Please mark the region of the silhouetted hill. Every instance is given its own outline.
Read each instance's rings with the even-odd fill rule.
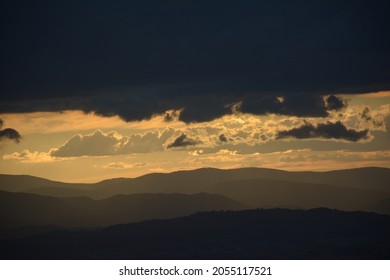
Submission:
[[[4,228],[28,226],[36,226],[53,225],[65,227],[96,227],[160,218],[169,218],[188,215],[199,211],[220,210],[236,210],[246,208],[243,204],[223,196],[219,195],[213,195],[202,193],[193,195],[173,194],[150,194],[120,195],[101,200],[94,200],[86,197],[74,198],[55,198],[31,194],[6,192],[0,191],[0,213],[1,227]]]
[[[5,259],[390,259],[390,216],[360,212],[347,212],[325,209],[299,210],[271,209],[273,210],[250,210],[235,212],[221,212],[201,213],[186,217],[167,220],[159,220],[114,226],[104,229],[92,231],[60,231],[21,239],[0,241],[0,258]]]
[[[36,217],[42,217],[44,212],[53,213],[48,215],[47,220],[38,220],[45,225],[51,224],[55,217],[48,217],[55,214],[60,217],[59,221],[66,222],[66,226],[71,226],[113,224],[109,217],[113,216],[114,211],[120,204],[108,208],[113,210],[103,211],[103,202],[92,202],[86,199],[79,203],[74,204],[74,197],[89,197],[95,199],[103,199],[121,194],[130,195],[143,193],[158,194],[169,194],[173,193],[192,194],[203,192],[222,195],[243,203],[250,207],[261,207],[265,208],[280,207],[286,207],[306,209],[320,207],[336,208],[346,210],[374,211],[380,213],[390,214],[390,209],[386,201],[390,196],[389,186],[390,176],[390,169],[382,168],[364,168],[324,172],[290,172],[271,169],[250,168],[223,170],[208,168],[189,171],[180,171],[167,174],[150,174],[132,179],[120,178],[108,180],[93,184],[71,184],[56,182],[29,176],[16,176],[6,175],[0,176],[0,189],[2,188],[54,197],[71,198],[73,200],[48,201],[40,203],[36,208],[43,212],[39,215],[32,215],[39,210],[32,210],[24,214],[24,219],[14,217],[13,221],[20,219],[26,222],[31,218],[33,225],[37,224]],[[161,216],[149,215],[147,204],[138,203],[134,197],[131,205],[137,205],[137,221]],[[173,216],[173,210],[169,208],[171,214],[163,217],[171,217],[192,213],[199,210],[220,209],[209,206],[205,209],[194,207],[192,212],[179,212]],[[121,220],[122,215],[121,210],[114,222],[127,222],[136,220]],[[85,213],[75,220],[69,220],[69,217],[76,217],[78,212]],[[27,202],[15,213],[24,209],[30,209]],[[129,206],[121,205],[123,209],[135,210]],[[126,213],[127,217],[135,218],[132,214]],[[96,213],[102,213],[101,217],[97,218]],[[220,208],[223,209],[243,209],[242,208]],[[17,225],[25,225],[19,221]],[[72,204],[71,210],[68,205]]]
[[[12,175],[0,174],[0,190],[6,191],[19,192],[24,192],[31,189],[42,188],[48,187],[49,188],[80,189],[87,189],[88,184],[76,183],[68,183],[58,182],[46,179],[33,176],[25,175]]]
[[[390,198],[386,198],[375,202],[370,205],[369,206],[369,207],[371,210],[372,211],[380,213],[390,213]]]
[[[335,208],[352,211],[358,210],[365,211],[377,211],[381,213],[390,214],[390,209],[376,207],[379,202],[389,195],[386,191],[358,189],[347,187],[309,183],[290,182],[286,181],[261,179],[247,179],[249,180],[231,181],[217,184],[209,188],[209,192],[221,194],[242,202],[255,208],[258,207],[268,208],[279,207],[290,205],[305,209],[322,207],[331,208]]]
[[[291,172],[273,169],[257,168],[245,168],[225,170],[210,168],[206,168],[187,171],[180,171],[164,174],[149,174],[133,179],[127,179],[123,178],[108,180],[95,184],[94,188],[98,190],[107,189],[106,186],[110,186],[111,189],[116,189],[123,192],[139,192],[139,188],[146,192],[155,192],[162,189],[167,192],[192,192],[207,191],[208,186],[225,182],[253,179],[259,179],[278,180],[295,182],[310,183],[341,186],[374,190],[385,190],[390,192],[390,187],[388,183],[390,180],[390,169],[373,167],[371,168],[362,168],[324,172]]]
[[[368,167],[364,168],[359,168],[343,170],[338,170],[330,171],[323,173],[319,173],[316,178],[314,177],[313,179],[317,179],[319,183],[323,183],[339,185],[359,188],[366,189],[372,189],[385,190],[390,192],[390,184],[387,182],[390,182],[390,168]],[[309,180],[312,182],[314,181],[310,178],[302,180]]]
[[[0,239],[10,239],[21,238],[39,234],[51,232],[61,230],[65,229],[64,228],[57,226],[48,225],[46,226],[25,226],[13,228],[0,228]]]
[[[88,189],[78,189],[70,187],[65,188],[61,187],[40,187],[38,188],[33,188],[22,191],[22,192],[27,193],[35,194],[39,195],[55,197],[64,198],[71,197],[69,198],[76,197],[88,197],[93,198],[92,193],[94,192]]]
[[[206,168],[188,171],[180,171],[167,174],[149,174],[134,179],[120,178],[108,180],[92,184],[71,184],[55,182],[30,176],[2,175],[0,178],[0,189],[10,191],[27,192],[60,197],[87,196],[97,199],[105,198],[119,194],[152,193],[175,193],[192,194],[202,192],[208,192],[214,185],[228,182],[255,179],[278,180],[288,182],[296,182],[310,184],[330,185],[371,190],[381,190],[390,193],[390,168],[361,168],[355,169],[324,172],[290,172],[272,169],[256,168],[247,168],[227,170],[222,170],[210,168]]]

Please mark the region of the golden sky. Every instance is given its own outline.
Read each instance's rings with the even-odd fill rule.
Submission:
[[[1,173],[12,174],[27,174],[56,180],[74,182],[93,182],[114,177],[134,177],[153,172],[167,172],[205,167],[228,168],[253,167],[262,167],[289,170],[327,170],[371,166],[390,167],[390,137],[389,133],[390,109],[390,91],[365,94],[337,95],[348,103],[343,109],[331,112],[325,117],[302,117],[271,114],[261,115],[243,114],[238,110],[212,121],[191,123],[184,123],[177,118],[181,111],[168,111],[171,118],[167,123],[163,115],[155,115],[148,120],[127,122],[116,116],[105,117],[90,113],[74,110],[56,112],[8,113],[0,116],[3,121],[3,128],[11,127],[17,130],[22,137],[19,143],[9,140],[1,141],[0,166]]]

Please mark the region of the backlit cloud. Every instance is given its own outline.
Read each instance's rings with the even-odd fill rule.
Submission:
[[[122,154],[156,152],[164,150],[163,144],[173,135],[174,131],[173,129],[165,129],[162,131],[155,130],[140,134],[134,134],[129,137],[123,136],[116,132],[105,133],[99,130],[98,130],[91,134],[85,135],[81,135],[79,134],[74,136],[61,146],[52,150],[49,155],[56,157],[68,157],[91,156],[105,156]]]
[[[134,163],[116,162],[111,162],[108,164],[103,166],[103,168],[120,169],[140,168],[145,166],[147,164],[143,163]]]
[[[44,152],[40,152],[34,151],[32,152],[27,149],[20,152],[15,152],[11,154],[9,154],[3,155],[3,159],[6,160],[17,160],[23,163],[46,163],[55,161],[60,159],[53,157],[48,153]]]

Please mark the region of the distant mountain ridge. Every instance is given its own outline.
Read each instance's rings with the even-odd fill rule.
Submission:
[[[209,193],[221,194],[228,197],[233,198],[246,204],[252,206],[252,208],[261,207],[266,208],[283,207],[287,205],[291,205],[297,208],[306,209],[322,207],[342,209],[349,211],[372,211],[379,210],[373,206],[382,201],[384,197],[389,197],[388,192],[377,190],[371,190],[320,184],[294,182],[278,180],[256,179],[246,179],[248,180],[231,181],[214,185],[209,189]],[[380,213],[390,214],[388,211]]]
[[[25,175],[0,175],[0,190],[22,192],[37,192],[41,189],[53,188],[69,190],[72,197],[72,191],[77,192],[79,190],[94,192],[91,196],[96,196],[102,198],[121,193],[121,194],[144,193],[150,192],[155,193],[159,190],[162,192],[187,192],[191,191],[193,187],[201,184],[210,185],[224,182],[251,179],[265,179],[331,185],[376,190],[384,190],[390,192],[390,169],[386,168],[372,167],[361,168],[320,172],[295,172],[261,168],[244,168],[224,170],[223,169],[205,168],[186,171],[178,171],[170,173],[154,173],[148,174],[135,178],[117,178],[105,180],[97,183],[67,183],[57,182],[37,177]],[[184,182],[188,189],[183,188]],[[198,188],[195,192],[199,192]]]
[[[188,194],[205,193],[221,195],[227,197],[253,208],[260,207],[267,208],[291,206],[293,208],[301,208],[306,209],[316,207],[336,208],[346,210],[354,210],[371,211],[390,214],[390,208],[385,206],[390,196],[390,169],[373,167],[323,172],[291,172],[272,169],[256,168],[246,168],[226,170],[207,168],[188,171],[179,171],[165,174],[161,173],[148,174],[134,179],[118,178],[91,184],[77,184],[56,182],[31,176],[5,175],[0,175],[0,190],[30,193],[60,198],[73,197],[89,197],[95,199],[105,199],[116,195],[153,194],[170,194],[175,193]]]
[[[86,197],[66,198],[57,198],[25,193],[16,193],[0,191],[0,228],[10,228],[32,226],[58,226],[70,228],[75,227],[100,227],[118,224],[161,218],[171,218],[189,215],[200,211],[221,210],[238,210],[248,208],[244,204],[223,196],[201,193],[192,195],[178,194],[147,194],[119,195],[101,200],[95,200]]]
[[[39,177],[27,175],[18,175],[0,174],[0,190],[7,191],[19,192],[23,192],[29,190],[39,188],[43,188],[48,187],[53,188],[76,189],[80,189],[87,188],[90,184],[78,183],[67,183],[54,181],[47,179]]]

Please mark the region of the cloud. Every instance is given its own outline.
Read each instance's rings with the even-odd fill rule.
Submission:
[[[221,142],[228,142],[229,141],[227,137],[226,138],[225,134],[221,134],[218,136],[218,140]]]
[[[92,112],[98,116],[109,117],[118,116],[126,122],[134,121],[147,120],[160,114],[166,122],[177,120],[187,123],[202,122],[207,122],[238,111],[258,115],[274,114],[303,117],[325,117],[333,110],[340,109],[347,105],[340,97],[332,95],[328,97],[320,95],[296,94],[273,95],[269,93],[255,93],[237,94],[229,91],[216,93],[201,93],[195,92],[183,95],[179,92],[154,92],[147,89],[137,92],[134,88],[122,93],[98,94],[86,97],[81,96],[52,99],[52,98],[36,100],[30,99],[19,102],[12,100],[3,111],[0,103],[0,111],[11,113],[24,112],[80,110],[87,114]],[[141,93],[143,98],[138,98]],[[324,98],[330,101],[325,102]],[[187,91],[184,87],[182,91]]]
[[[202,155],[204,151],[202,150],[196,150],[188,152],[189,155],[194,156],[198,156]]]
[[[368,130],[357,131],[353,129],[349,129],[339,121],[334,123],[326,122],[328,123],[321,123],[316,126],[309,123],[307,123],[299,127],[288,130],[278,132],[276,139],[281,139],[290,137],[300,139],[318,138],[333,139],[340,139],[349,141],[354,142],[368,138]]]
[[[27,149],[26,149],[21,152],[13,152],[15,153],[3,155],[3,159],[6,160],[17,160],[23,163],[41,163],[52,162],[60,159],[57,159],[53,157],[48,153],[44,152],[40,152],[36,151],[32,152]]]
[[[328,0],[316,3],[308,0],[297,3],[289,1],[252,1],[243,3],[235,1],[214,1],[206,3],[195,1],[174,1],[164,4],[160,1],[124,1],[120,3],[100,2],[91,6],[72,1],[55,2],[47,0],[33,5],[27,1],[23,10],[20,4],[10,2],[2,8],[6,25],[1,25],[2,45],[0,72],[2,79],[0,90],[3,94],[0,106],[0,113],[78,110],[93,112],[101,116],[119,116],[126,121],[143,120],[157,114],[164,115],[167,110],[181,110],[180,119],[187,123],[208,121],[230,113],[230,104],[241,102],[243,112],[258,114],[276,113],[305,117],[323,117],[330,110],[336,110],[344,104],[332,96],[323,104],[323,97],[336,93],[358,93],[390,88],[390,42],[387,28],[390,24],[387,1],[361,0],[357,6],[351,1]],[[285,97],[284,103],[279,100],[280,95]],[[362,14],[366,20],[362,22]]]
[[[326,118],[310,118],[304,119],[293,116],[285,116],[273,114],[264,117],[238,112],[208,123],[198,123],[184,124],[180,122],[171,122],[174,128],[161,129],[167,124],[162,123],[163,116],[157,117],[160,129],[154,129],[149,126],[143,127],[144,122],[133,124],[139,126],[134,129],[145,132],[124,136],[115,131],[109,132],[97,130],[89,134],[77,134],[70,138],[61,145],[53,148],[46,153],[53,158],[93,157],[160,152],[183,148],[191,155],[201,155],[212,154],[222,149],[234,150],[241,154],[278,151],[292,148],[299,149],[310,147],[320,150],[348,149],[355,150],[371,150],[388,148],[386,140],[386,126],[390,123],[384,119],[389,116],[390,109],[389,105],[380,105],[372,107],[359,103],[341,111],[335,111]],[[274,141],[283,138],[312,139],[311,141]],[[82,113],[76,114],[64,114],[63,118],[82,118]],[[44,123],[50,125],[61,124],[59,117],[52,119],[53,123]],[[38,114],[37,120],[47,119],[52,115]],[[17,126],[28,119],[30,114],[11,126]],[[103,119],[99,118],[92,118],[90,122],[97,125]],[[26,160],[26,155],[14,156],[14,159]],[[379,128],[373,125],[374,121],[383,125]],[[12,115],[7,115],[6,122],[10,122]],[[133,130],[123,126],[120,131]],[[325,140],[339,139],[344,141],[322,141]],[[284,98],[279,98],[277,102],[285,102]],[[328,103],[327,98],[323,98],[324,104]],[[353,145],[347,142],[360,142]],[[343,96],[338,100],[344,100]],[[114,164],[110,167],[114,168]]]
[[[65,143],[59,147],[51,150],[50,155],[56,157],[69,157],[92,156],[104,156],[135,153],[143,153],[159,151],[163,151],[165,142],[173,135],[174,129],[167,128],[160,132],[157,130],[147,132],[142,134],[134,134],[129,137],[123,136],[115,131],[107,133],[105,133],[99,130],[87,135],[76,135],[71,138]]]
[[[390,91],[377,91],[379,92],[372,93],[369,95],[356,95],[358,96],[366,98],[375,99],[379,98],[383,98],[390,97]]]
[[[326,106],[328,110],[339,110],[347,106],[346,100],[343,99],[339,97],[334,95],[331,95],[326,98]]]
[[[205,154],[193,154],[194,157],[187,160],[190,165],[194,165],[199,167],[220,165],[233,164],[231,163],[238,164],[237,167],[242,163],[244,163],[246,160],[253,159],[253,157],[258,157],[258,154],[254,154],[254,156],[250,155],[240,155],[237,151],[225,149],[219,149],[215,153]]]
[[[208,167],[231,168],[256,167],[273,168],[287,170],[320,170],[343,169],[354,167],[375,166],[380,166],[389,167],[390,150],[374,151],[367,152],[343,150],[322,151],[307,149],[292,149],[268,153],[261,153],[257,152],[249,154],[242,154],[232,150],[223,149],[211,154],[202,154],[187,158],[186,163],[189,166],[193,166],[198,168],[208,166]]]
[[[116,162],[112,162],[104,166],[103,167],[103,168],[118,169],[123,169],[138,168],[143,167],[147,164],[143,163],[134,163]]]
[[[378,128],[383,127],[384,123],[384,121],[376,119],[372,117],[371,109],[368,107],[364,107],[364,108],[360,114],[359,114],[363,120],[369,123],[373,123],[371,124],[375,127],[373,128]]]
[[[190,146],[195,146],[202,143],[201,141],[190,138],[185,134],[183,133],[172,142],[173,143],[168,144],[167,149],[176,148],[178,148]]]
[[[164,147],[169,139],[175,135],[175,129],[171,128],[167,128],[162,130],[154,130],[148,131],[144,133],[134,134],[128,137],[125,137],[126,140],[123,145],[119,148],[118,153],[144,153],[162,151],[164,150]]]
[[[180,113],[180,111],[170,110],[166,111],[163,115],[163,120],[166,122],[171,122],[179,119]]]
[[[326,97],[319,95],[314,95],[276,96],[259,97],[254,95],[248,95],[243,100],[239,109],[242,113],[249,113],[257,115],[272,114],[276,114],[289,116],[306,117],[325,117],[329,115],[329,111],[342,109],[346,106],[346,102],[340,97],[333,95]]]
[[[72,137],[64,144],[58,148],[51,151],[51,156],[58,157],[67,157],[86,156],[90,155],[97,156],[114,155],[123,142],[126,141],[123,137],[114,132],[111,132],[106,134],[98,130],[91,134],[83,136],[79,134]]]
[[[367,104],[354,106],[350,106],[347,109],[340,112],[333,112],[327,119],[331,122],[341,121],[343,123],[356,130],[363,130],[367,129],[371,132],[375,131],[379,131],[386,132],[386,119],[390,114],[390,107],[389,100],[385,102],[372,106],[368,106]],[[352,98],[351,103],[354,102]]]
[[[21,137],[19,133],[14,129],[10,128],[5,128],[7,129],[0,130],[0,141],[4,140],[5,139],[9,139],[13,140],[18,143],[20,141]]]
[[[0,142],[6,139],[14,140],[17,143],[19,143],[21,138],[21,136],[18,131],[14,130],[16,129],[9,128],[1,129],[2,128],[4,123],[2,119],[0,119]]]

